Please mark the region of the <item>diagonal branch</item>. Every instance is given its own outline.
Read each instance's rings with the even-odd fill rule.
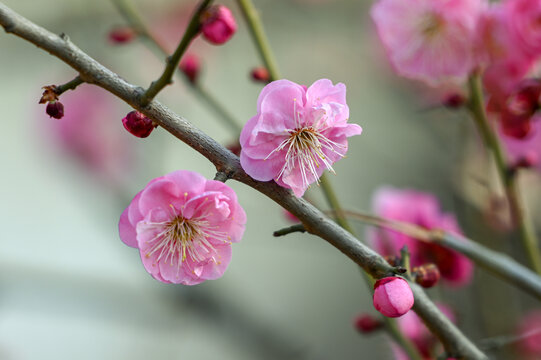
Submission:
[[[215,165],[218,171],[261,192],[295,215],[304,225],[307,231],[324,239],[342,252],[375,278],[380,278],[386,275],[391,269],[384,259],[303,199],[298,199],[288,190],[279,186],[273,182],[261,182],[254,180],[243,171],[237,157],[210,137],[157,101],[151,101],[144,107],[141,98],[144,90],[127,82],[86,54],[76,46],[64,35],[56,35],[42,28],[14,12],[0,2],[0,23],[8,33],[12,33],[32,43],[59,58],[78,72],[82,80],[99,86],[107,90],[146,115],[173,135],[199,152]],[[441,340],[450,356],[471,359],[484,359],[488,358],[443,315],[418,286],[412,286],[416,300],[415,309],[428,326]]]

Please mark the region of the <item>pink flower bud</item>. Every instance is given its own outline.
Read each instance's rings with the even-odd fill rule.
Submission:
[[[437,284],[440,278],[440,272],[438,268],[435,264],[429,263],[431,264],[427,264],[417,267],[413,268],[412,273],[415,274],[415,282],[425,288],[429,288]]]
[[[450,94],[445,97],[443,101],[443,105],[449,108],[459,108],[464,105],[464,104],[466,100],[464,96],[460,94],[456,93],[454,94]]]
[[[180,63],[179,67],[192,84],[196,84],[200,70],[200,58],[193,54],[189,54],[184,57]]]
[[[130,111],[122,121],[125,129],[133,135],[137,137],[144,138],[148,137],[153,130],[156,126],[152,121],[143,114],[137,111]]]
[[[390,317],[400,317],[410,310],[414,303],[414,297],[407,281],[399,277],[387,277],[379,280],[375,283],[374,287],[373,304],[376,309],[385,316]]]
[[[261,82],[267,84],[270,80],[270,76],[268,70],[264,67],[257,67],[251,70],[251,77],[254,81]]]
[[[218,45],[225,43],[233,36],[237,29],[237,25],[232,13],[228,8],[222,5],[217,5],[209,7],[202,15],[201,22],[202,33],[205,39],[211,43]]]
[[[57,119],[61,119],[64,115],[64,108],[63,104],[58,101],[52,101],[48,103],[46,107],[46,113],[51,117]]]
[[[112,29],[108,36],[110,42],[116,45],[121,44],[125,44],[131,42],[135,38],[136,34],[135,30],[131,27],[127,26],[119,26]]]
[[[354,320],[354,326],[356,330],[362,333],[370,333],[381,328],[383,326],[383,322],[368,314],[362,314],[357,316]]]

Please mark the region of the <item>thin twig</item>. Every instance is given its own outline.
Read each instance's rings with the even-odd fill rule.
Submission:
[[[532,222],[525,208],[517,180],[517,176],[509,170],[504,151],[498,138],[490,124],[486,114],[481,83],[480,75],[476,73],[470,77],[469,81],[470,95],[470,101],[469,106],[472,117],[487,148],[492,154],[510,206],[511,214],[513,220],[518,226],[523,247],[529,259],[532,268],[541,276],[541,256],[538,242]]]
[[[176,114],[157,101],[152,101],[144,106],[141,101],[142,88],[130,84],[89,56],[63,36],[58,36],[42,28],[14,12],[0,2],[0,24],[5,30],[30,42],[54,55],[76,70],[84,81],[104,88],[147,116],[173,135],[200,153],[215,165],[217,170],[230,174],[231,178],[241,182],[259,191],[295,215],[304,225],[309,232],[322,238],[342,252],[375,278],[380,278],[390,271],[391,267],[384,259],[303,199],[296,198],[292,192],[279,186],[273,182],[260,182],[249,177],[242,169],[238,158],[228,150],[180,116]],[[432,331],[442,342],[450,356],[472,359],[486,359],[487,357],[447,319],[417,285],[412,284],[415,300],[414,309]]]
[[[73,90],[84,82],[80,77],[81,76],[76,76],[74,79],[62,85],[56,86],[54,89],[55,94],[59,96],[60,95],[65,92],[69,90]]]
[[[172,83],[172,78],[179,65],[182,56],[185,52],[192,40],[198,35],[200,28],[200,20],[201,16],[208,6],[213,0],[202,0],[194,13],[182,38],[174,53],[169,57],[167,59],[167,63],[161,76],[155,81],[154,81],[141,97],[141,104],[144,106],[148,104],[164,87]]]
[[[239,6],[247,23],[249,24],[249,30],[260,54],[260,56],[264,63],[269,73],[270,81],[277,80],[281,78],[278,68],[270,47],[269,42],[266,36],[257,11],[251,0],[236,0]]]
[[[343,210],[344,214],[349,217],[360,221],[366,224],[388,229],[402,233],[423,242],[432,242],[459,252],[469,258],[478,265],[510,284],[515,286],[535,297],[541,301],[541,277],[531,270],[517,262],[507,255],[490,249],[481,245],[477,242],[460,235],[442,231],[443,230],[429,230],[413,224],[383,218],[372,215],[351,211]]]

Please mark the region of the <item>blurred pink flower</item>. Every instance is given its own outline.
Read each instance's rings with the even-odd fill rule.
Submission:
[[[235,192],[222,182],[207,179],[192,171],[179,170],[150,181],[144,189],[138,193],[120,217],[119,226],[120,239],[127,245],[139,249],[144,268],[156,279],[165,283],[180,283],[186,285],[195,285],[207,280],[217,279],[223,275],[231,259],[231,243],[240,241],[244,232],[246,220],[246,214],[238,202]]]
[[[476,35],[476,27],[479,16],[486,5],[485,0],[380,0],[372,7],[371,15],[391,63],[398,74],[406,77],[423,81],[430,85],[437,85],[443,82],[464,80],[475,66],[474,42]]]
[[[435,244],[425,243],[395,231],[382,229],[369,229],[367,237],[377,251],[386,256],[391,255],[398,256],[403,245],[407,245],[411,256],[411,262],[412,268],[427,263],[435,263],[440,271],[442,278],[446,280],[453,285],[464,285],[470,281],[474,267],[468,258],[458,253]],[[442,213],[437,200],[433,195],[412,190],[403,190],[385,187],[378,190],[373,197],[373,210],[379,216],[389,219],[412,223],[428,229],[440,229],[459,234],[460,230],[454,215]]]
[[[490,94],[498,99],[507,96],[530,71],[535,63],[535,57],[528,53],[517,43],[516,39],[512,36],[513,18],[509,13],[504,3],[494,3],[487,9],[483,13],[479,22],[478,31],[476,41],[476,50],[479,63],[485,67],[484,80],[485,87]]]
[[[422,356],[426,359],[432,359],[431,355],[434,346],[438,344],[438,340],[429,330],[415,312],[409,311],[407,314],[397,319],[399,329],[405,336],[407,338],[413,342]],[[455,316],[453,310],[447,305],[440,303],[436,305],[449,320],[454,323],[456,322]],[[393,352],[395,355],[395,359],[403,359],[407,360],[408,358],[401,348],[396,345],[392,347]]]
[[[530,55],[537,56],[541,55],[541,0],[508,0],[503,2],[504,8],[507,14],[510,27],[510,34],[517,45]]]
[[[46,123],[47,128],[62,149],[95,174],[106,180],[119,180],[124,178],[130,171],[135,155],[134,143],[130,135],[126,134],[119,121],[122,106],[117,106],[115,98],[104,90],[95,86],[83,84],[73,91],[69,91],[61,95],[61,100],[64,105],[64,116],[61,120]]]
[[[399,317],[404,315],[410,310],[414,303],[414,297],[411,289],[407,281],[402,278],[392,276],[377,280],[374,286],[373,303],[374,307],[383,315],[389,317]]]
[[[265,86],[259,95],[257,107],[257,115],[251,118],[244,127],[239,138],[242,148],[240,159],[243,169],[254,178],[261,181],[275,180],[281,186],[292,189],[297,197],[302,196],[311,183],[316,182],[326,169],[334,172],[332,165],[346,154],[348,147],[347,137],[361,134],[362,128],[355,124],[348,124],[349,109],[346,103],[346,87],[341,82],[334,86],[329,79],[322,79],[317,81],[308,88],[286,80],[275,81]]]
[[[517,334],[521,339],[517,344],[519,349],[526,359],[539,359],[541,356],[541,310],[534,310],[526,314],[521,320],[518,325]]]

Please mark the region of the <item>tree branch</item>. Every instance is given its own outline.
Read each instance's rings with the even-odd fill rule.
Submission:
[[[387,219],[371,215],[351,211],[343,210],[344,214],[349,217],[360,221],[366,224],[389,229],[405,234],[420,241],[437,243],[443,246],[454,250],[466,256],[479,265],[503,280],[521,289],[540,300],[541,300],[541,278],[533,271],[522,265],[506,255],[483,246],[478,243],[463,236],[446,232],[439,230],[427,230],[414,224]],[[280,230],[274,233],[280,233]]]
[[[147,116],[176,137],[203,155],[215,165],[218,172],[224,172],[229,177],[250,186],[264,194],[295,215],[304,225],[307,231],[324,239],[342,252],[375,278],[380,278],[393,269],[382,257],[366,246],[306,201],[295,197],[291,191],[281,187],[273,182],[259,182],[248,176],[242,169],[238,158],[229,151],[207,135],[157,101],[151,101],[145,107],[141,101],[142,88],[130,84],[86,54],[71,42],[65,35],[57,36],[31,22],[0,3],[0,23],[6,31],[22,38],[49,52],[69,65],[79,73],[82,80],[104,88]],[[443,315],[418,286],[412,285],[415,298],[415,310],[428,326],[441,340],[450,356],[469,359],[484,359],[488,358]]]

